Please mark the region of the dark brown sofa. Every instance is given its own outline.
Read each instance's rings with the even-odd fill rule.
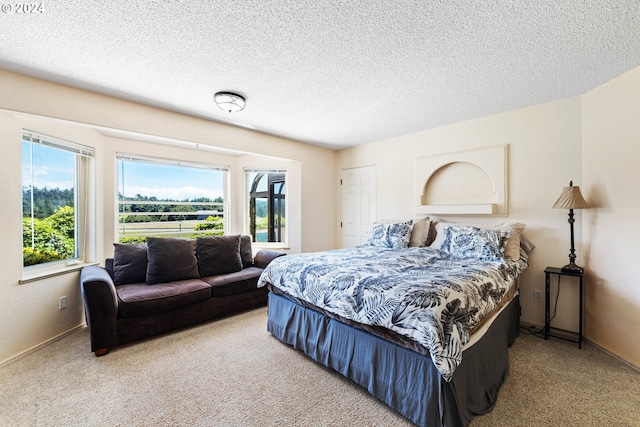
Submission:
[[[81,272],[81,289],[87,323],[91,333],[91,350],[98,356],[106,355],[111,347],[156,335],[266,304],[267,291],[265,287],[257,288],[257,279],[270,261],[285,253],[261,249],[253,258],[250,236],[234,236],[206,237],[195,239],[149,238],[146,244],[115,244],[114,257],[106,260],[105,266],[85,266]]]

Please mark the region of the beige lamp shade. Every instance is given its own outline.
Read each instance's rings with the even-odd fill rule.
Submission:
[[[589,209],[590,207],[589,203],[585,201],[580,191],[579,186],[573,186],[572,182],[571,180],[569,186],[563,188],[563,192],[551,208],[570,209]]]

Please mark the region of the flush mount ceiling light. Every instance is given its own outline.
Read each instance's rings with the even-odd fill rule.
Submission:
[[[238,112],[244,109],[246,102],[244,97],[235,93],[229,92],[218,92],[214,95],[214,99],[219,108],[226,111],[230,112]]]

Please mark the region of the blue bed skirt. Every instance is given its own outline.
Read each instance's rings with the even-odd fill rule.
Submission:
[[[329,318],[311,309],[299,305],[284,297],[270,293],[268,303],[268,329],[276,338],[366,388],[368,392],[419,426],[444,426],[448,427],[467,426],[474,416],[486,413],[493,409],[501,385],[508,374],[509,367],[508,346],[514,341],[519,329],[519,296],[515,297],[497,317],[490,328],[478,342],[464,351],[462,364],[456,369],[453,379],[449,382],[444,381],[429,357],[407,349],[366,332]]]

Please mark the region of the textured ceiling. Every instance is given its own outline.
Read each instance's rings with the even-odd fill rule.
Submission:
[[[0,68],[142,103],[336,149],[393,137],[566,97],[578,95],[640,65],[640,2],[636,0],[437,0],[368,0],[362,1],[284,0],[204,1],[46,0],[41,13],[17,13],[17,3],[5,2],[0,17]],[[245,110],[231,114],[218,109],[212,99],[216,91],[234,91],[247,97]]]

